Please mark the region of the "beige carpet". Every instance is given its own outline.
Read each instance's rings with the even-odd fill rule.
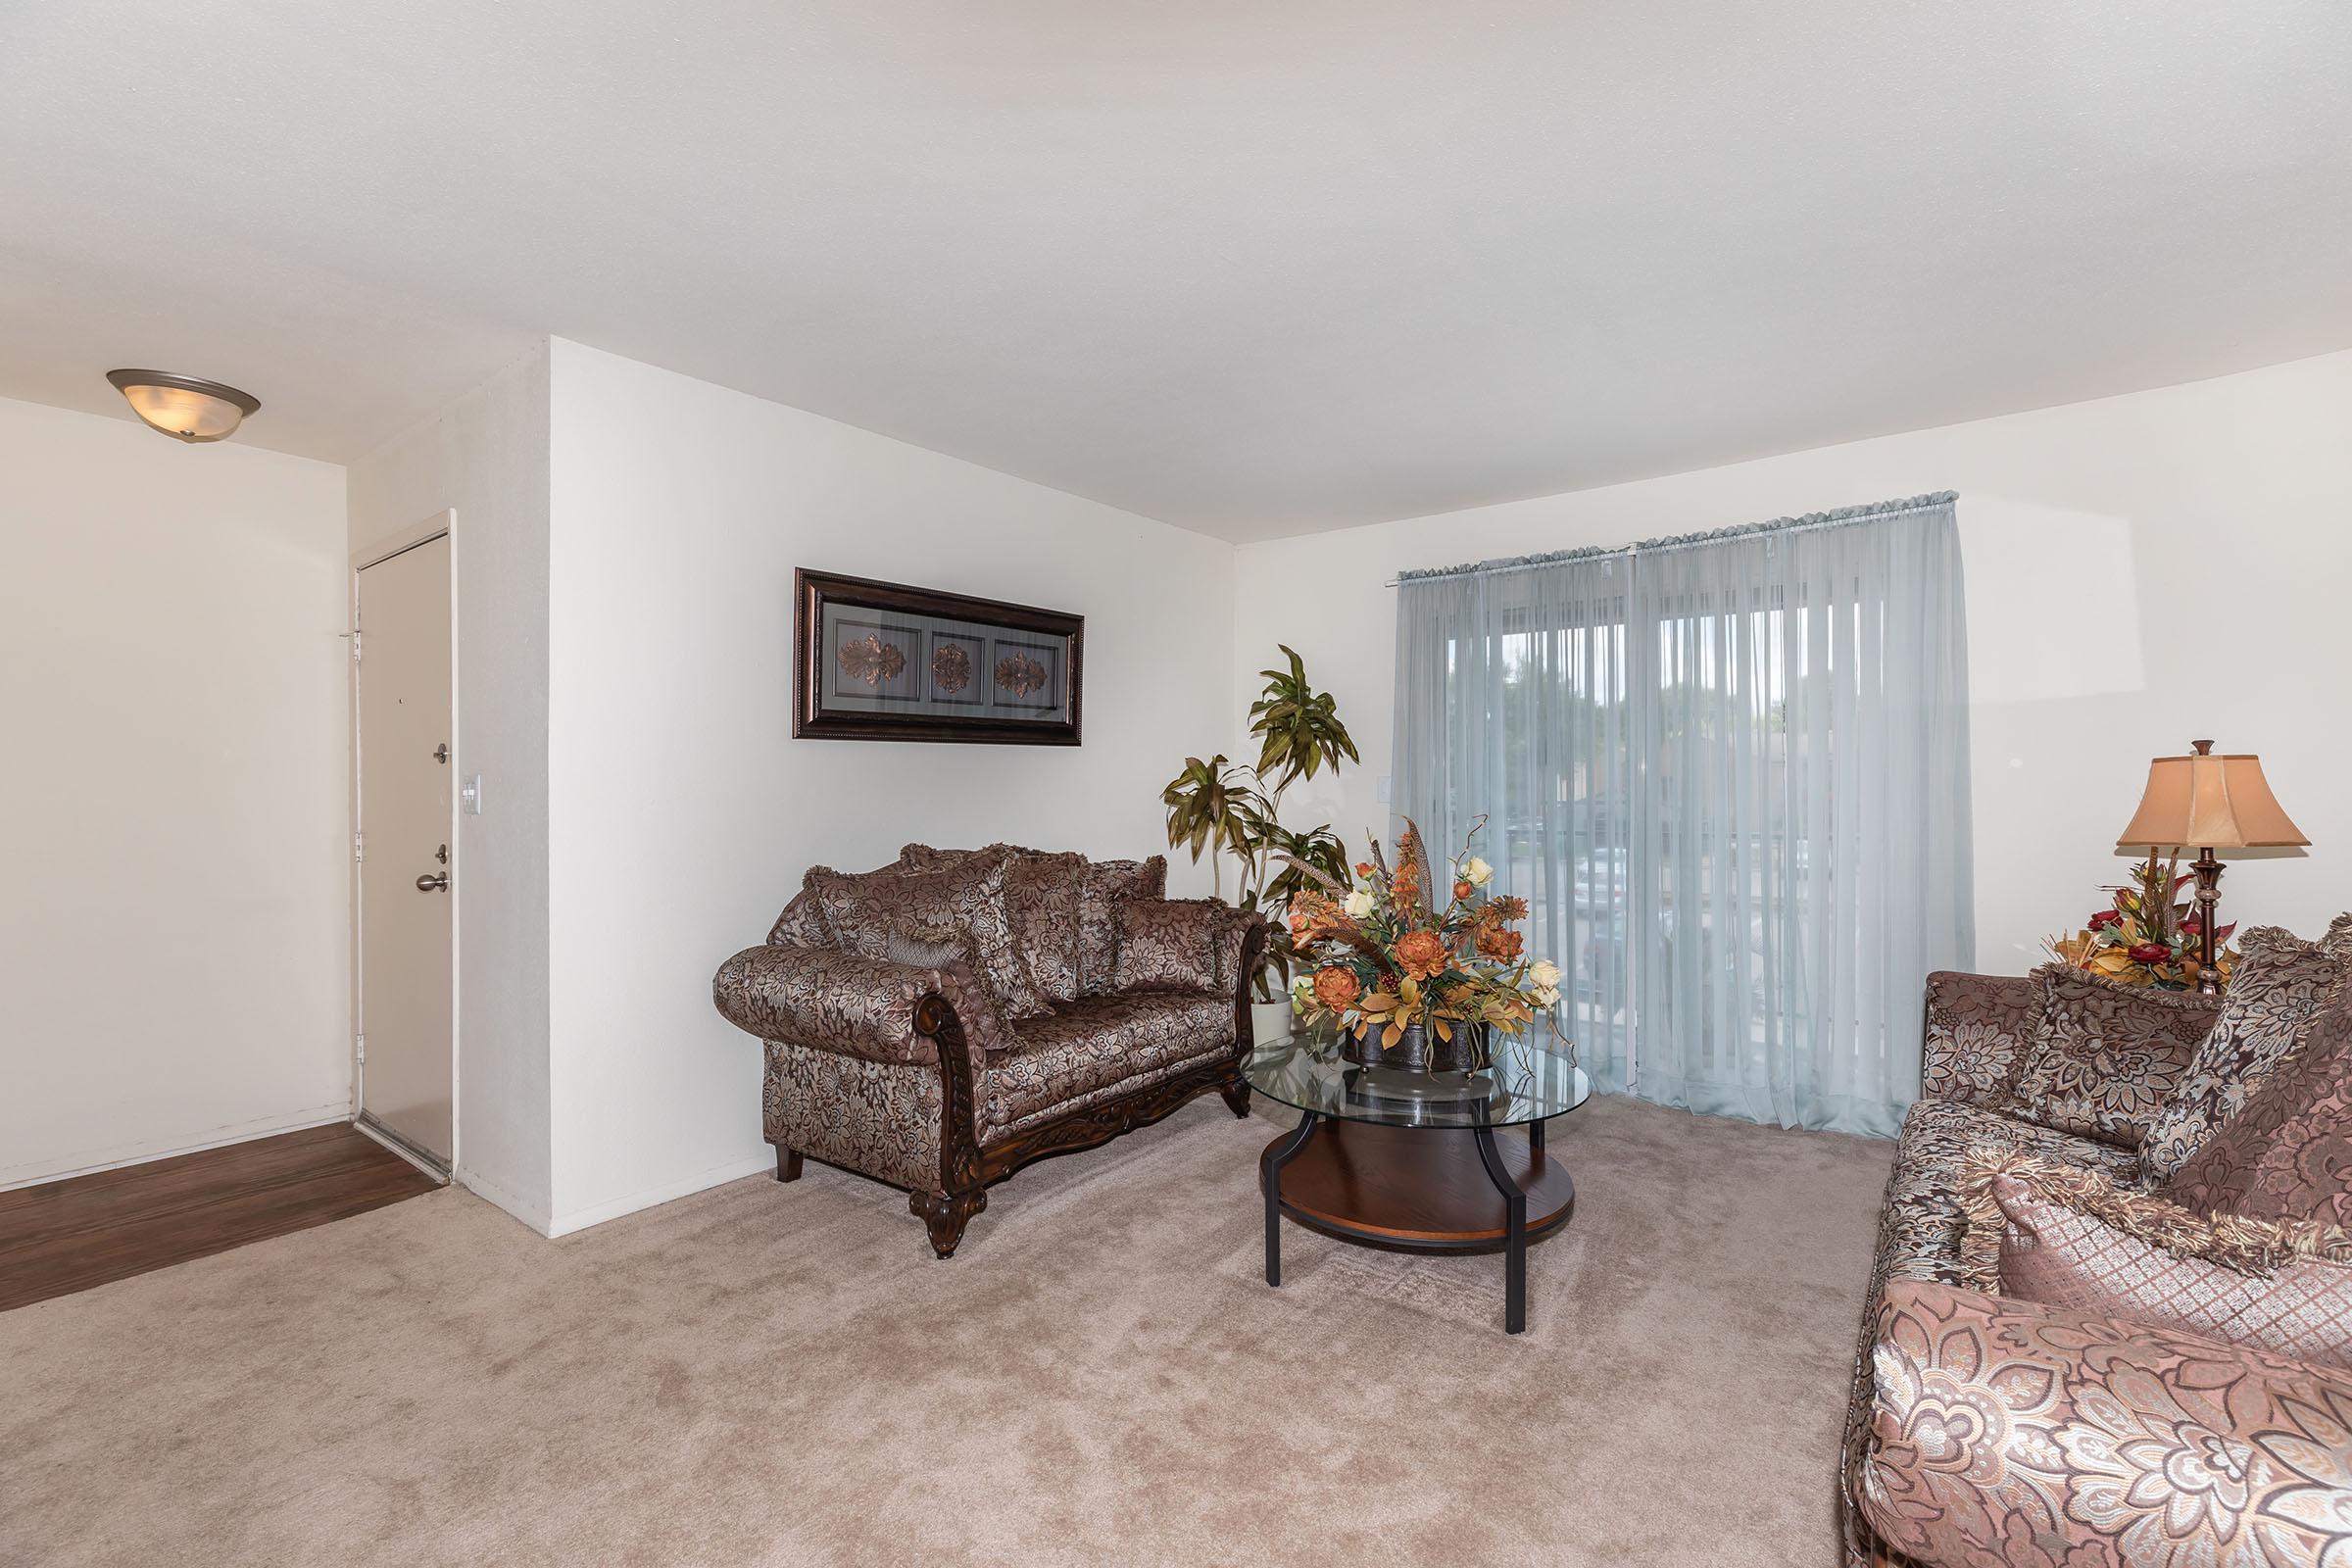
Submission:
[[[901,1195],[813,1164],[797,1186],[750,1179],[550,1244],[466,1193],[452,1191],[0,1316],[0,1563],[1223,1564],[1227,1563],[1832,1564],[1833,1461],[1875,1209],[1892,1146],[1848,1137],[1785,1133],[1603,1099],[1554,1126],[1551,1145],[1580,1185],[1575,1220],[1531,1254],[1531,1332],[1502,1335],[1499,1257],[1421,1258],[1358,1250],[1286,1225],[1286,1285],[1264,1287],[1253,1159],[1276,1124],[1234,1120],[1212,1098],[1105,1149],[1033,1167],[997,1191],[955,1261],[935,1263]]]

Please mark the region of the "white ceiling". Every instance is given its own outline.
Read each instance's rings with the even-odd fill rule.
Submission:
[[[264,399],[241,440],[341,462],[353,459],[553,333],[782,401],[1170,521],[1240,539],[1428,513],[2145,387],[2352,346],[2352,17],[2343,0],[1978,0],[1971,4],[1321,0],[409,0],[388,4],[0,4],[0,395],[128,415],[101,375],[125,363],[219,377]]]

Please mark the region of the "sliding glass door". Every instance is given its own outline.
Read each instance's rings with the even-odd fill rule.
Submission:
[[[1914,515],[1407,580],[1400,588],[1396,770],[1398,807],[1450,851],[1481,815],[1480,845],[1506,889],[1530,901],[1530,946],[1567,970],[1562,1022],[1602,1083],[1671,1103],[1774,1122],[1887,1133],[1917,1090],[1920,984],[1929,968],[1969,961],[1965,669],[1957,551],[1947,503],[1939,519]]]

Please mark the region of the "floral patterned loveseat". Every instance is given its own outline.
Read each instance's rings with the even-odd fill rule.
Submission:
[[[718,969],[712,992],[720,1013],[764,1043],[763,1125],[782,1182],[798,1179],[806,1155],[906,1190],[940,1258],[951,1256],[992,1184],[1039,1157],[1096,1146],[1215,1088],[1237,1116],[1248,1114],[1250,1092],[1239,1071],[1251,1044],[1248,984],[1266,937],[1262,918],[1214,902],[1164,899],[1165,859],[1101,861],[1004,845],[956,852],[909,844],[895,864],[858,876],[813,867],[762,945],[735,955]]]
[[[1940,973],[1929,977],[1925,1094],[1906,1115],[1885,1202],[1844,1443],[1838,1499],[1847,1567],[2031,1568],[2352,1568],[2352,915],[2312,944],[2273,929],[2250,933],[2228,1001],[2122,988],[2054,966],[2021,978]],[[1988,1211],[1986,1170],[2038,1170],[2044,1183],[2107,1195],[2094,1208],[2122,1232],[2053,1209],[2113,1250],[2090,1252],[2095,1284],[2132,1274],[2139,1305],[2003,1296],[2004,1271],[2031,1259],[2035,1238],[2020,1240],[2010,1200]],[[2214,1269],[2173,1232],[2270,1248],[2251,1276]],[[2322,1278],[2311,1298],[2275,1310],[2279,1267]]]

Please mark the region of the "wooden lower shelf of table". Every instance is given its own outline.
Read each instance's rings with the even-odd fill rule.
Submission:
[[[1472,1130],[1407,1127],[1325,1119],[1280,1173],[1281,1212],[1298,1222],[1351,1240],[1414,1250],[1474,1252],[1505,1245],[1505,1202],[1482,1163]],[[1564,1224],[1574,1208],[1574,1186],[1563,1164],[1532,1147],[1522,1128],[1496,1132],[1494,1142],[1506,1172],[1527,1192],[1526,1233],[1530,1242]],[[1268,1153],[1290,1139],[1287,1133],[1268,1145]]]

